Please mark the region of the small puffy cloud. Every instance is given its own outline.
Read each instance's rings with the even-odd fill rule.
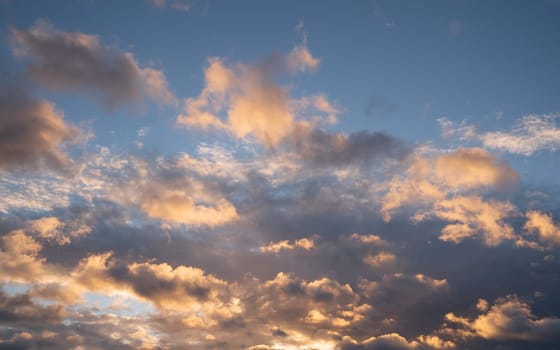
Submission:
[[[497,299],[492,307],[478,308],[482,313],[473,319],[457,316],[452,313],[446,314],[446,320],[450,323],[454,324],[459,328],[455,329],[446,329],[447,333],[473,337],[475,336],[493,340],[519,340],[531,342],[547,342],[560,340],[560,318],[550,316],[546,317],[539,317],[533,314],[529,304],[519,300],[517,296],[513,295],[503,298]],[[477,305],[481,305],[480,300]]]
[[[230,202],[223,198],[218,199],[215,203],[209,204],[201,203],[197,203],[196,199],[184,190],[175,190],[166,188],[162,186],[153,185],[144,192],[140,198],[140,209],[150,217],[182,224],[215,226],[224,224],[239,218],[236,208]]]
[[[66,145],[78,142],[82,134],[80,129],[65,121],[61,112],[56,110],[54,104],[44,100],[35,99],[16,87],[0,87],[0,168],[8,171],[47,168],[54,170],[60,173],[68,173],[72,167],[72,162],[64,149]]]
[[[278,254],[282,250],[289,250],[300,249],[308,251],[314,248],[314,242],[313,238],[302,238],[291,242],[288,240],[284,240],[276,242],[271,242],[267,245],[259,247],[259,250],[263,253],[269,253]]]
[[[374,268],[379,268],[388,264],[394,263],[396,259],[396,255],[392,253],[385,252],[381,252],[375,255],[368,255],[363,258],[363,262],[368,265]]]
[[[389,244],[377,235],[371,234],[365,235],[361,235],[357,233],[353,233],[350,237],[351,239],[365,244],[379,245],[381,246]]]
[[[536,233],[541,241],[556,244],[560,244],[560,225],[553,222],[552,216],[538,211],[531,210],[526,213],[527,220],[523,228],[531,233]]]
[[[457,136],[464,140],[475,140],[479,141],[487,148],[499,150],[521,155],[530,156],[536,152],[542,150],[546,150],[554,152],[560,148],[560,129],[556,125],[559,114],[546,114],[544,115],[528,115],[521,118],[510,132],[503,131],[483,132],[479,132],[476,127],[462,122],[459,126],[455,126],[452,122],[444,118],[438,120],[442,128],[444,136]]]
[[[67,91],[82,91],[88,93],[108,107],[113,107],[128,102],[138,101],[143,98],[148,97],[158,102],[169,104],[175,103],[175,97],[170,91],[164,74],[159,70],[148,67],[141,67],[131,53],[118,51],[110,47],[102,45],[97,36],[76,32],[66,32],[58,30],[48,22],[39,20],[28,30],[12,29],[11,34],[14,56],[27,60],[26,71],[28,76],[51,88]]]
[[[477,310],[481,312],[483,312],[487,311],[489,307],[489,302],[484,299],[479,299],[476,305]]]

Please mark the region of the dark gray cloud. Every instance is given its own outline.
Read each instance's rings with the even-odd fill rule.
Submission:
[[[9,295],[0,289],[0,322],[5,325],[30,324],[41,324],[45,323],[49,324],[61,322],[65,315],[65,311],[64,306],[59,304],[47,305],[42,305],[33,300],[31,296],[27,294],[21,294]]]
[[[175,98],[168,89],[166,80],[162,72],[156,69],[140,67],[131,53],[121,52],[110,47],[104,46],[100,43],[97,36],[76,32],[64,32],[58,30],[48,22],[40,20],[28,30],[12,28],[11,34],[14,56],[27,59],[26,72],[29,77],[38,81],[48,87],[65,91],[83,91],[89,94],[109,108],[128,102],[137,101],[141,98],[147,96],[165,103],[173,103]]]
[[[18,86],[0,86],[0,168],[11,171],[16,170],[37,169],[45,167],[62,172],[68,172],[72,164],[71,160],[64,151],[64,144],[77,142],[82,131],[64,120],[61,113],[56,110],[54,104],[46,101],[37,99],[29,95]]]
[[[295,137],[295,146],[296,150],[304,160],[308,161],[313,164],[323,166],[337,166],[341,167],[353,164],[371,166],[374,161],[386,158],[401,158],[405,156],[409,153],[410,149],[404,142],[386,133],[380,132],[359,131],[347,135],[339,133],[330,133],[317,129],[300,137]]]

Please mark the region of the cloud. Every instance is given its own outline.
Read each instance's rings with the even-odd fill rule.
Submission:
[[[309,97],[298,100],[290,97],[286,88],[276,84],[275,79],[281,73],[291,73],[304,72],[316,69],[320,61],[312,56],[305,43],[298,45],[287,55],[274,56],[260,64],[251,65],[239,64],[229,66],[220,58],[210,58],[205,73],[205,86],[198,97],[185,99],[184,113],[177,117],[177,123],[189,127],[224,130],[237,138],[254,137],[261,143],[271,147],[278,144],[293,132],[296,127],[309,127],[310,121],[297,121],[296,112],[302,108],[311,107],[315,110],[327,115],[327,120],[332,123],[336,109],[322,96]],[[225,114],[225,121],[221,116]]]
[[[78,142],[84,135],[79,128],[65,121],[61,113],[55,109],[54,104],[44,100],[40,100],[28,95],[17,87],[0,87],[0,168],[10,171],[25,170],[36,170],[47,168],[67,175],[71,170],[73,163],[64,150],[66,145]]]
[[[375,160],[386,157],[399,158],[403,158],[408,154],[409,150],[402,141],[384,133],[380,132],[359,131],[346,135],[342,133],[329,133],[318,129],[310,131],[306,129],[296,135],[294,145],[297,153],[305,160],[314,165],[325,166],[347,166],[353,164],[365,166],[371,165]]]
[[[2,248],[0,251],[0,282],[9,283],[26,283],[40,281],[52,281],[60,272],[59,268],[48,263],[45,258],[39,254],[43,249],[43,245],[35,239],[27,234],[23,229],[16,229],[1,237]]]
[[[368,338],[360,342],[346,336],[340,347],[343,350],[390,350],[435,349],[451,349],[455,348],[455,343],[451,341],[441,339],[436,335],[422,335],[417,338],[417,340],[409,340],[397,333],[390,333]]]
[[[518,175],[506,162],[498,162],[496,158],[481,148],[462,148],[452,152],[432,157],[414,156],[405,176],[395,176],[390,183],[390,190],[383,197],[381,203],[381,211],[386,221],[390,221],[392,212],[399,207],[412,204],[419,208],[412,218],[416,222],[431,218],[437,218],[450,223],[444,226],[439,237],[440,240],[458,243],[466,238],[480,237],[487,246],[496,246],[505,240],[514,240],[519,238],[512,227],[504,221],[516,213],[516,207],[509,201],[487,200],[479,193],[486,189],[510,189],[517,183]]]
[[[0,319],[0,324],[2,323],[14,326],[20,324],[38,324],[45,323],[49,324],[61,322],[64,318],[66,314],[64,306],[60,304],[43,305],[40,303],[34,302],[30,295],[23,293],[24,294],[8,295],[0,290],[0,315],[3,315]],[[28,333],[30,336],[24,335],[27,338],[32,335]]]
[[[534,295],[539,300],[528,319],[542,339],[556,326],[558,309],[554,296],[560,282],[545,276],[559,267],[556,252],[513,248],[513,244],[497,245],[507,240],[518,242],[524,221],[515,206],[523,207],[518,196],[493,198],[495,191],[512,189],[518,176],[509,165],[481,148],[463,148],[431,155],[413,154],[405,143],[384,133],[330,131],[342,108],[320,94],[297,97],[281,82],[285,75],[315,71],[320,62],[306,49],[305,41],[288,54],[275,56],[256,64],[231,64],[222,59],[209,60],[204,89],[190,103],[194,124],[228,133],[236,139],[255,139],[257,143],[232,141],[237,145],[201,144],[193,151],[169,155],[126,153],[119,147],[95,146],[72,181],[59,176],[9,174],[0,180],[0,279],[0,313],[8,319],[0,329],[0,347],[124,349],[424,349],[523,347],[523,343],[486,341],[507,333],[494,325],[508,313],[492,314],[492,303],[479,301],[468,310],[466,316],[442,320],[449,307],[461,310],[477,298],[491,299],[514,291],[522,295]],[[559,226],[549,214],[529,211],[524,236],[553,243]],[[396,217],[385,223],[376,214],[381,196],[388,214]],[[493,250],[478,244],[445,244],[433,238],[439,235],[440,240],[457,243],[468,238],[479,239]],[[395,212],[406,205],[414,208],[412,220],[404,220]],[[147,135],[147,128],[129,130],[133,136]],[[458,330],[437,329],[442,321]],[[247,106],[233,118],[238,105]]]
[[[418,342],[414,341],[409,342],[407,339],[396,333],[389,333],[391,334],[386,334],[375,337],[371,337],[361,342],[351,341],[347,341],[341,345],[341,349],[344,350],[407,350],[418,349],[420,344]]]
[[[238,219],[238,214],[235,207],[228,201],[224,198],[220,198],[215,202],[211,204],[197,203],[196,197],[191,196],[185,189],[171,189],[158,184],[150,184],[148,188],[143,192],[140,198],[140,209],[152,218],[160,219],[183,224],[217,226]]]
[[[531,233],[537,233],[540,240],[544,242],[556,244],[560,244],[560,226],[554,223],[551,216],[541,212],[533,210],[526,212],[527,220],[523,228]]]
[[[194,304],[209,302],[220,302],[221,293],[227,286],[226,282],[220,280],[200,269],[183,265],[173,268],[168,264],[138,263],[124,264],[112,258],[110,252],[95,256],[91,256],[82,260],[73,273],[74,278],[81,284],[93,291],[97,290],[107,292],[131,290],[136,296],[153,303],[158,307],[179,310],[191,310]]]
[[[432,349],[453,349],[457,346],[454,342],[449,340],[445,340],[441,338],[437,335],[422,335],[418,337],[417,338],[420,343],[424,344],[427,348]]]
[[[82,91],[93,97],[107,107],[112,108],[125,103],[139,101],[146,97],[165,104],[175,104],[175,97],[169,90],[166,79],[162,71],[148,67],[141,67],[136,60],[132,53],[119,51],[101,44],[97,36],[76,32],[66,32],[58,30],[48,22],[39,20],[28,30],[12,28],[11,33],[13,52],[15,56],[26,60],[26,72],[28,76],[50,88],[66,91]]]
[[[133,199],[142,211],[152,218],[183,224],[215,226],[224,224],[239,219],[238,212],[233,204],[212,189],[211,185],[191,179],[187,176],[179,176],[175,178],[156,177],[143,179],[144,185],[141,185],[138,198]]]
[[[460,148],[460,149],[433,157],[427,157],[416,155],[412,158],[406,176],[395,176],[389,184],[390,190],[382,200],[382,213],[386,220],[390,220],[392,211],[405,204],[428,202],[429,203],[443,199],[449,194],[487,188],[496,188],[507,189],[516,184],[518,177],[516,172],[505,162],[498,162],[494,156],[479,148]]]
[[[289,240],[284,240],[277,242],[271,242],[267,245],[259,247],[259,250],[263,253],[269,253],[278,254],[282,250],[287,250],[302,249],[308,251],[314,248],[314,242],[312,238],[300,238],[302,239],[294,240],[292,244]]]
[[[293,73],[302,72],[313,71],[317,69],[320,63],[320,59],[313,57],[310,51],[308,50],[306,40],[302,44],[296,45],[285,58],[285,63],[289,72]]]
[[[517,173],[505,162],[498,162],[496,157],[481,149],[477,148],[461,148],[451,153],[438,156],[435,160],[435,176],[437,181],[441,181],[448,186],[455,189],[460,188],[474,188],[488,186],[505,187],[509,187],[515,184],[518,179]]]
[[[35,234],[41,239],[61,245],[69,244],[72,238],[84,236],[92,231],[91,227],[76,221],[66,223],[55,217],[42,217],[42,218],[28,222],[27,227],[27,231]]]
[[[385,265],[392,263],[396,260],[396,255],[392,253],[382,252],[375,255],[369,255],[363,258],[364,263],[374,268],[379,268]]]
[[[388,308],[386,314],[390,315],[396,313],[394,309],[397,304],[400,309],[404,305],[412,305],[417,303],[426,297],[449,290],[449,282],[445,279],[436,279],[419,273],[414,275],[399,273],[392,274],[384,274],[380,280],[372,281],[362,278],[358,280],[358,290],[367,298],[374,301],[378,300],[382,300],[387,304],[377,306],[380,308]]]
[[[332,133],[318,129],[322,125],[335,124],[341,109],[321,94],[296,98],[289,96],[289,91],[275,82],[277,76],[282,73],[294,73],[311,71],[317,68],[319,60],[314,58],[308,50],[305,42],[298,45],[287,55],[273,56],[261,63],[252,65],[241,64],[229,65],[220,58],[210,58],[205,73],[205,85],[198,97],[185,99],[184,113],[177,117],[177,124],[191,128],[212,129],[228,133],[236,138],[252,137],[270,148],[282,145],[311,166],[332,166],[341,167],[355,164],[366,166],[375,160],[385,157],[400,158],[408,153],[408,149],[402,141],[384,133],[363,131],[349,134],[339,133]]]
[[[496,246],[505,240],[512,240],[516,238],[514,229],[503,220],[515,212],[515,208],[511,203],[492,200],[486,201],[477,196],[458,196],[450,199],[443,200],[436,202],[430,214],[443,220],[453,222],[452,224],[447,224],[442,230],[439,239],[443,241],[449,241],[457,244],[467,237],[475,237],[480,236],[485,244],[489,246]]]
[[[520,301],[516,295],[511,295],[507,297],[496,299],[495,303],[483,313],[472,319],[457,316],[452,313],[446,314],[446,321],[457,325],[458,329],[455,333],[459,335],[495,340],[519,340],[531,342],[543,342],[558,341],[560,338],[560,319],[556,317],[542,317],[540,318],[532,313],[530,305],[526,302]],[[453,334],[452,328],[446,331]]]
[[[247,294],[243,299],[249,313],[256,312],[264,318],[279,325],[284,329],[296,329],[302,332],[306,330],[311,331],[321,329],[341,330],[362,322],[371,308],[369,304],[359,302],[359,296],[349,284],[342,284],[338,281],[327,278],[323,278],[311,281],[307,281],[297,277],[293,274],[280,272],[273,280],[264,281],[256,286],[246,285],[245,289]],[[259,282],[253,279],[253,283]]]
[[[349,237],[353,240],[355,240],[365,244],[379,245],[382,246],[389,244],[377,235],[371,234],[365,235],[361,235],[357,233],[354,233]]]
[[[228,189],[223,188],[222,179],[214,174],[214,178],[198,173],[206,169],[190,157],[174,157],[153,159],[138,157],[123,158],[114,160],[116,168],[103,169],[102,171],[117,172],[117,176],[109,182],[104,178],[105,174],[99,178],[98,171],[91,169],[96,178],[83,180],[90,181],[101,181],[105,190],[95,195],[104,197],[130,209],[137,209],[149,218],[163,221],[168,224],[179,224],[215,227],[235,221],[240,218],[236,208],[225,196]]]
[[[450,121],[444,118],[438,119],[442,127],[443,135],[448,136],[458,135],[461,139],[468,140],[475,140],[480,142],[487,148],[493,149],[526,156],[530,156],[536,152],[544,150],[554,152],[560,147],[560,130],[556,125],[557,114],[545,114],[543,115],[528,115],[521,118],[510,132],[499,131],[487,132],[479,132],[476,127],[467,124],[463,122],[457,127]]]

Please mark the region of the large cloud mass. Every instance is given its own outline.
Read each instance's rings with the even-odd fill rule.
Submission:
[[[95,35],[61,30],[40,19],[28,29],[8,27],[9,46],[22,74],[14,74],[19,83],[0,89],[0,349],[250,349],[254,350],[477,349],[559,349],[560,230],[557,187],[534,183],[521,163],[540,150],[556,151],[558,140],[555,114],[526,116],[511,130],[482,133],[473,125],[440,119],[445,138],[415,144],[385,131],[385,120],[366,120],[368,127],[351,117],[356,112],[321,92],[311,92],[304,74],[334,67],[324,41],[318,41],[322,59],[311,53],[302,21],[295,29],[303,40],[287,51],[252,62],[211,56],[204,67],[202,86],[194,86],[179,106],[162,70],[141,64],[140,56],[108,44]],[[102,119],[78,112],[85,101],[68,99],[67,92],[84,93],[108,108],[144,101],[164,103],[156,119]],[[153,0],[142,4],[150,15],[197,24],[198,9],[196,1]],[[173,78],[196,77],[199,67],[190,67],[176,49],[172,51],[181,69]],[[341,102],[367,96],[356,81]],[[204,60],[208,51],[191,51],[194,61]],[[212,24],[213,12],[207,12],[203,21]],[[118,112],[134,114],[134,108],[121,108]],[[458,144],[448,144],[450,136],[457,136]],[[155,59],[170,59],[162,50]]]

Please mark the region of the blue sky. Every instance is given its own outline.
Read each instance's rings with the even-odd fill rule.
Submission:
[[[559,187],[560,151],[560,3],[556,1],[346,1],[57,0],[0,0],[0,348],[229,349],[556,349],[560,343],[559,263],[560,231]]]

